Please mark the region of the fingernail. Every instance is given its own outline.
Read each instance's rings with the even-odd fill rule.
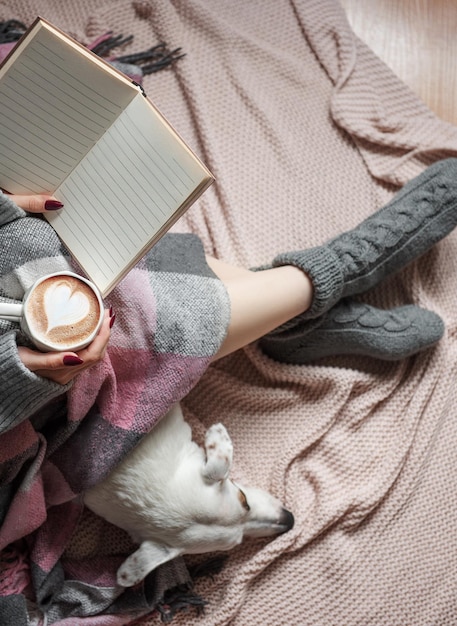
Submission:
[[[114,307],[110,306],[109,311],[109,317],[112,318],[113,316],[113,308]]]
[[[109,325],[110,330],[113,326],[116,318],[116,314],[113,314],[111,317]]]
[[[66,355],[63,357],[63,361],[64,365],[71,366],[79,365],[83,363],[82,359],[76,356],[72,355]]]
[[[56,210],[61,209],[64,205],[60,201],[54,200],[48,200],[46,201],[45,202],[45,209],[48,210]]]

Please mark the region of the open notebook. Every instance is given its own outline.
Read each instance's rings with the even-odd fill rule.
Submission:
[[[0,67],[0,187],[12,193],[53,193],[64,205],[64,209],[45,216],[88,276],[106,296],[126,273],[171,226],[213,181],[212,175],[155,107],[137,84],[45,20],[38,18]]]

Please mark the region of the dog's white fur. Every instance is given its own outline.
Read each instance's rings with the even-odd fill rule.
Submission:
[[[204,450],[193,441],[190,425],[184,420],[180,406],[176,404],[161,421],[102,483],[85,493],[84,501],[88,508],[108,521],[126,530],[139,547],[118,569],[118,584],[125,587],[135,585],[159,565],[179,555],[227,550],[239,544],[244,537],[270,536],[288,531],[293,525],[293,516],[277,499],[261,489],[240,487],[229,479],[233,449],[228,433],[222,424],[214,424],[206,433]]]

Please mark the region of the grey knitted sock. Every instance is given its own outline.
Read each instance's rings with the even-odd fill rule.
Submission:
[[[444,332],[444,323],[437,314],[413,305],[408,305],[388,310],[382,310],[351,299],[344,299],[336,305],[321,318],[321,323],[313,328],[305,321],[291,330],[275,335],[267,335],[258,342],[263,352],[277,361],[294,364],[305,364],[327,356],[355,354],[391,361],[400,360],[426,349],[440,340]]]
[[[371,288],[389,275],[399,270],[423,254],[454,229],[457,224],[457,159],[453,158],[435,163],[410,182],[386,205],[353,229],[338,236],[320,247],[280,254],[272,262],[273,266],[294,265],[306,272],[313,282],[314,296],[310,309],[296,319],[296,324],[301,320],[320,316],[342,298],[361,293]]]

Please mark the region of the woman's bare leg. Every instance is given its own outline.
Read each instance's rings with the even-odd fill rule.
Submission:
[[[283,266],[256,272],[230,265],[211,257],[207,257],[208,264],[226,287],[231,303],[231,318],[226,338],[214,359],[220,358],[255,341],[284,323],[308,309],[312,301],[313,289],[311,281],[303,271],[293,266]]]
[[[293,266],[286,266],[254,272],[209,258],[209,265],[226,286],[231,302],[231,318],[226,338],[217,354],[215,360],[261,338],[260,346],[263,352],[277,361],[296,364],[305,364],[326,356],[338,354],[359,354],[391,361],[402,359],[435,345],[441,338],[444,332],[444,324],[440,317],[432,312],[413,305],[404,306],[389,310],[380,310],[355,300],[345,299],[330,310],[323,324],[306,332],[306,321],[302,322],[304,333],[308,332],[305,342],[297,338],[296,333],[267,335],[273,330],[309,309],[313,299],[313,286],[306,273]]]

